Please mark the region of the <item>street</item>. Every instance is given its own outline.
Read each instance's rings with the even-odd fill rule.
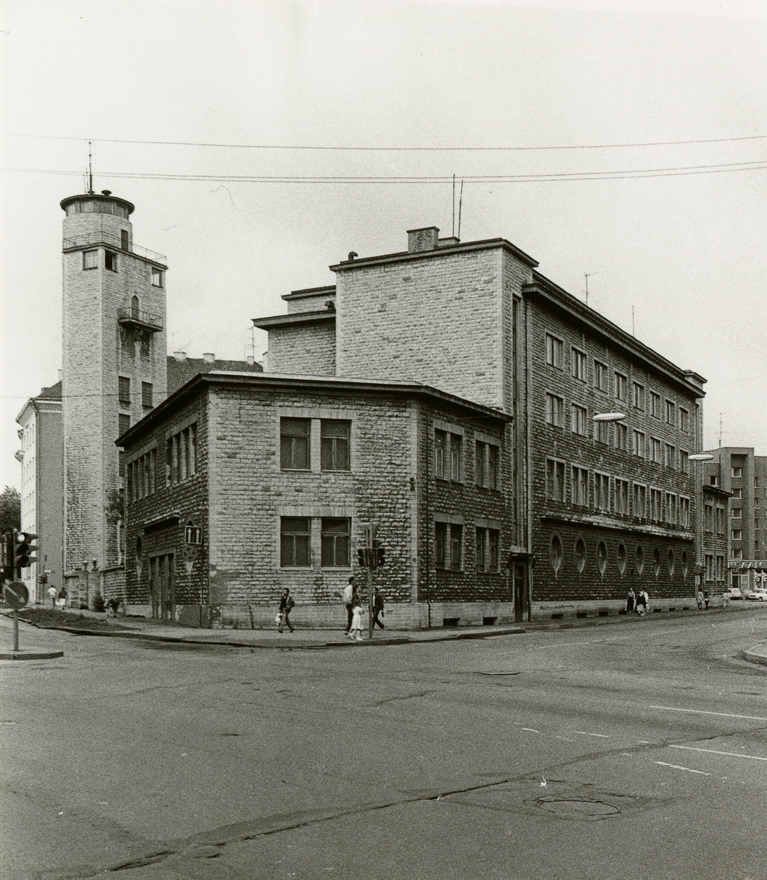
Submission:
[[[3,879],[58,880],[120,874],[131,880],[331,878],[499,878],[576,878],[758,880],[767,876],[764,814],[767,795],[767,669],[738,660],[738,651],[764,641],[767,610],[756,604],[732,611],[465,640],[372,647],[347,645],[321,650],[254,649],[174,645],[22,628],[22,640],[65,652],[57,661],[0,662],[2,759]],[[11,622],[1,617],[0,640],[11,642]]]

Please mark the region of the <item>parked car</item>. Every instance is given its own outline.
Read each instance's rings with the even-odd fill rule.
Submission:
[[[760,587],[762,588],[756,588],[747,594],[746,598],[750,600],[763,601],[767,601],[767,588]]]
[[[743,594],[739,588],[730,586],[726,591],[724,595],[731,599],[744,599]]]

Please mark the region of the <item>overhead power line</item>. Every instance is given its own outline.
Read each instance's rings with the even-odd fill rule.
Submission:
[[[319,176],[273,175],[183,174],[170,174],[147,172],[122,172],[100,171],[100,177],[129,179],[254,183],[334,184],[400,184],[404,183],[443,184],[452,180],[452,175],[414,176],[376,176],[368,175],[354,176],[332,175]],[[585,180],[616,180],[668,176],[763,170],[767,168],[767,159],[745,162],[708,165],[639,169],[627,169],[611,171],[563,172],[545,174],[487,175],[460,175],[463,180],[478,183],[492,183],[561,182]],[[7,168],[3,170],[24,173],[79,176],[82,172],[47,169],[21,168]]]
[[[85,138],[79,137],[8,132],[6,136],[73,141],[91,141],[95,143],[112,143],[121,144],[202,147],[233,149],[302,151],[413,152],[475,152],[581,150],[630,148],[719,143],[726,143],[767,139],[767,135],[756,135],[725,138],[693,139],[670,141],[636,142],[603,144],[540,145],[504,146],[361,146],[265,144],[222,143],[106,138]]]

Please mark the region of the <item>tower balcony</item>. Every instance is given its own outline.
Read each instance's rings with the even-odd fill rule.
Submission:
[[[126,253],[131,253],[167,269],[167,257],[161,254],[134,244],[129,244],[122,238],[101,230],[90,232],[68,237],[63,239],[63,248],[64,252],[101,245]]]
[[[118,323],[134,329],[152,332],[160,332],[163,328],[161,317],[139,309],[133,308],[118,308]]]

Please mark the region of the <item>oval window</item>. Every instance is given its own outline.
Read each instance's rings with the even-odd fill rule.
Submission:
[[[584,570],[586,562],[586,547],[583,539],[579,538],[575,544],[575,562],[578,572],[582,572]]]
[[[682,574],[684,579],[686,579],[688,575],[688,557],[686,551],[683,551],[681,557]]]
[[[620,543],[617,549],[617,561],[620,574],[622,577],[625,573],[627,562],[627,553],[625,545],[622,543]]]
[[[653,553],[653,571],[656,578],[659,576],[661,562],[660,561],[660,552],[656,547]]]
[[[641,576],[643,572],[644,566],[644,554],[643,549],[641,545],[637,545],[635,553],[635,561],[637,573]]]
[[[667,555],[667,560],[669,575],[673,577],[675,569],[675,560],[674,551],[670,548]]]
[[[599,571],[601,575],[604,575],[607,567],[607,549],[606,544],[602,541],[600,541],[597,548],[597,562]]]
[[[550,543],[550,561],[555,574],[557,574],[562,566],[563,556],[563,551],[561,539],[556,534],[552,536]]]

